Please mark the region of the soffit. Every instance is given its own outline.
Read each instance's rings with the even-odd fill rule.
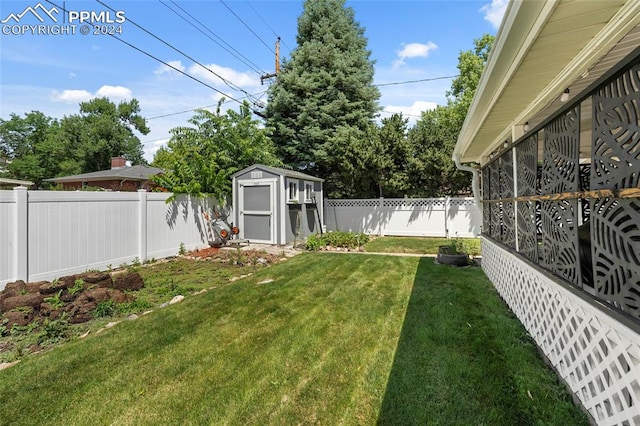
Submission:
[[[608,69],[594,67],[609,52],[619,52],[615,56],[625,56],[616,49],[611,50],[612,45],[639,23],[640,6],[632,0],[589,1],[571,0],[562,0],[555,2],[525,2],[517,7],[510,5],[486,69],[460,135],[454,153],[459,155],[463,162],[480,161],[505,140],[510,140],[513,126],[529,121],[542,121],[541,111],[549,112],[560,107],[556,101],[564,88],[583,80],[586,74],[591,82]],[[611,30],[613,26],[624,29],[625,33],[619,36]],[[600,39],[617,37],[614,42],[604,43]],[[636,38],[626,41],[626,47],[631,47]],[[531,7],[530,3],[538,4],[538,8]],[[635,24],[622,24],[625,20]],[[544,4],[547,8],[540,7],[540,3]]]

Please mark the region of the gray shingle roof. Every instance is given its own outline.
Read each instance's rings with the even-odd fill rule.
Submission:
[[[125,167],[82,174],[49,179],[44,181],[53,182],[90,181],[115,179],[138,180],[143,181],[147,180],[152,176],[163,172],[163,169],[139,165],[135,165],[137,166]]]
[[[275,174],[282,175],[290,178],[324,182],[324,179],[323,179],[306,174],[297,171],[275,167],[267,166],[260,164],[256,164],[251,166],[237,172],[232,175],[232,177],[245,173],[250,170],[257,168],[265,170]]]

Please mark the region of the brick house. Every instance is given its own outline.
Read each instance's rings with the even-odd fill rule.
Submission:
[[[150,167],[141,165],[131,166],[126,166],[126,159],[122,157],[113,157],[111,163],[111,169],[107,170],[49,179],[44,181],[61,184],[64,190],[78,190],[89,187],[98,188],[104,188],[104,190],[130,192],[145,188],[148,192],[157,186],[149,179],[153,176],[163,172],[161,168]]]

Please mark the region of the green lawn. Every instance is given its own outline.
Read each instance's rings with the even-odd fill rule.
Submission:
[[[393,253],[433,254],[438,254],[438,246],[447,245],[451,243],[453,239],[439,238],[409,237],[377,237],[365,245],[365,250],[368,252]],[[464,245],[467,252],[471,255],[480,255],[480,238],[460,238]]]
[[[251,277],[220,287],[83,340],[77,340],[43,354],[26,357],[20,364],[0,372],[0,424],[329,424],[587,424],[585,417],[571,404],[569,396],[539,358],[532,343],[478,268],[455,268],[433,264],[433,259],[341,254],[304,254],[255,273]]]

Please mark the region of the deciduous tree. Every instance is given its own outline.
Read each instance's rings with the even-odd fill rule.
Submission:
[[[275,166],[282,165],[275,155],[275,148],[258,121],[252,119],[249,104],[245,102],[240,107],[239,111],[229,110],[221,112],[222,99],[218,104],[216,111],[198,110],[189,121],[191,126],[178,127],[171,130],[172,136],[166,148],[161,148],[155,155],[153,165],[165,169],[165,173],[154,178],[156,182],[174,193],[186,193],[198,196],[210,194],[222,201],[231,194],[231,175],[235,172],[256,163]]]

